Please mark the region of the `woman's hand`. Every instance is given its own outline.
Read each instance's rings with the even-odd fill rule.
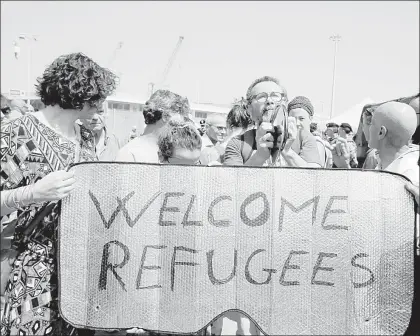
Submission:
[[[52,172],[34,184],[32,189],[33,195],[33,203],[40,203],[52,201],[57,201],[62,199],[69,195],[74,188],[75,179],[74,176],[74,172],[69,172],[62,170],[60,171]]]

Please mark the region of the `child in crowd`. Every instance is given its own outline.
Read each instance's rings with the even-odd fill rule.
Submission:
[[[200,135],[192,122],[186,121],[179,118],[172,118],[161,132],[158,140],[159,158],[160,163],[165,164],[172,164],[195,165],[199,164],[199,160],[201,152],[202,142]]]

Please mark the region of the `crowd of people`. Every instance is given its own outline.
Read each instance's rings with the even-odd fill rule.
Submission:
[[[326,132],[321,132],[313,121],[315,110],[309,98],[298,96],[289,101],[287,91],[277,78],[269,76],[259,78],[251,83],[243,98],[234,103],[227,116],[211,115],[197,126],[191,118],[191,111],[188,99],[168,90],[156,90],[143,107],[145,129],[140,136],[134,127],[126,144],[122,147],[118,138],[107,130],[103,107],[106,98],[114,92],[117,86],[116,76],[80,52],[58,57],[39,77],[36,90],[44,106],[32,109],[22,101],[8,102],[2,95],[1,163],[2,266],[5,259],[8,267],[1,279],[2,310],[1,335],[29,334],[34,335],[92,335],[94,331],[75,329],[61,318],[58,310],[57,249],[57,229],[60,210],[60,201],[72,192],[77,177],[67,170],[72,163],[90,161],[114,161],[188,165],[270,167],[306,167],[316,169],[334,168],[345,169],[375,169],[398,173],[408,178],[407,187],[419,203],[419,148],[418,143],[419,95],[408,104],[390,101],[379,106],[372,112],[366,111],[363,115],[363,131],[369,147],[364,160],[358,158],[358,147],[352,127],[348,123],[326,125]],[[237,322],[237,334],[260,334],[258,330],[249,320],[237,313],[228,313],[225,317]],[[202,334],[222,335],[223,320],[219,319],[203,330]],[[14,239],[5,250],[4,242],[5,233]],[[121,333],[151,333],[138,328]]]

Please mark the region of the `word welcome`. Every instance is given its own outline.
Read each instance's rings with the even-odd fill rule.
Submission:
[[[270,205],[267,196],[264,192],[256,192],[249,195],[241,204],[239,217],[244,225],[251,227],[258,227],[268,223],[270,216]],[[116,197],[117,206],[110,216],[108,220],[105,218],[102,207],[98,199],[92,191],[89,191],[89,196],[97,211],[105,228],[110,229],[118,214],[122,213],[128,226],[132,228],[137,224],[143,215],[151,205],[163,192],[160,191],[153,195],[143,206],[138,214],[133,219],[125,206],[134,195],[135,191],[130,192],[124,198]],[[281,232],[283,228],[286,207],[297,213],[312,205],[312,225],[316,220],[318,207],[320,196],[316,196],[304,202],[303,204],[296,206],[281,196],[281,205],[278,217],[278,231]],[[175,199],[182,203],[181,197],[185,196],[185,193],[179,192],[165,192],[160,209],[158,226],[177,226],[176,222],[165,220],[165,213],[176,213],[180,212],[180,208],[174,204],[168,205],[171,199]],[[232,220],[228,218],[215,218],[214,214],[214,210],[216,206],[228,207],[232,205],[232,197],[228,195],[221,195],[212,200],[207,211],[207,219],[210,224],[216,227],[227,227],[232,225]],[[342,225],[326,225],[327,217],[331,214],[347,213],[342,209],[333,209],[334,202],[339,201],[347,201],[348,196],[330,196],[329,200],[323,214],[321,225],[324,230],[348,230],[348,226]],[[192,226],[203,226],[203,220],[190,220],[190,213],[196,201],[197,195],[191,195],[188,201],[188,205],[180,225],[185,227]],[[260,214],[254,218],[249,218],[246,212],[247,207],[251,206],[260,198],[263,203]]]

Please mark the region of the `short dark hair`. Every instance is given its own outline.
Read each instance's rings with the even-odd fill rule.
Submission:
[[[351,133],[352,131],[352,126],[351,128],[350,124],[346,123],[342,123],[340,126],[346,133],[347,134]]]
[[[335,123],[327,123],[326,126],[328,128],[332,128],[334,133],[338,133],[338,131],[339,125]]]
[[[164,115],[178,114],[186,118],[187,118],[190,111],[190,107],[188,99],[179,95],[168,90],[156,90],[146,103],[143,108],[143,114],[146,125],[155,124],[157,121],[161,120]]]
[[[235,103],[229,112],[227,116],[226,123],[228,128],[238,127],[243,129],[247,129],[252,123],[251,117],[250,116],[247,110],[246,104],[247,103],[241,100]]]
[[[93,107],[99,107],[107,97],[115,91],[117,84],[117,77],[111,71],[100,66],[87,56],[81,53],[74,53],[61,56],[54,60],[52,64],[47,67],[42,76],[37,79],[36,90],[42,101],[46,106],[51,106],[58,105],[64,109],[76,109],[81,110],[86,102]]]
[[[175,119],[171,119],[164,127],[160,133],[158,140],[158,147],[161,154],[165,160],[166,160],[172,157],[175,148],[178,147],[184,148],[190,150],[201,150],[202,142],[201,137],[197,130],[190,122],[180,121]]]
[[[249,101],[251,98],[251,92],[254,87],[258,84],[264,82],[273,82],[280,86],[280,83],[278,79],[274,77],[270,76],[264,76],[262,77],[257,79],[253,81],[249,87],[248,87],[246,95],[246,99]],[[287,93],[284,87],[283,89],[286,96],[287,98]]]

